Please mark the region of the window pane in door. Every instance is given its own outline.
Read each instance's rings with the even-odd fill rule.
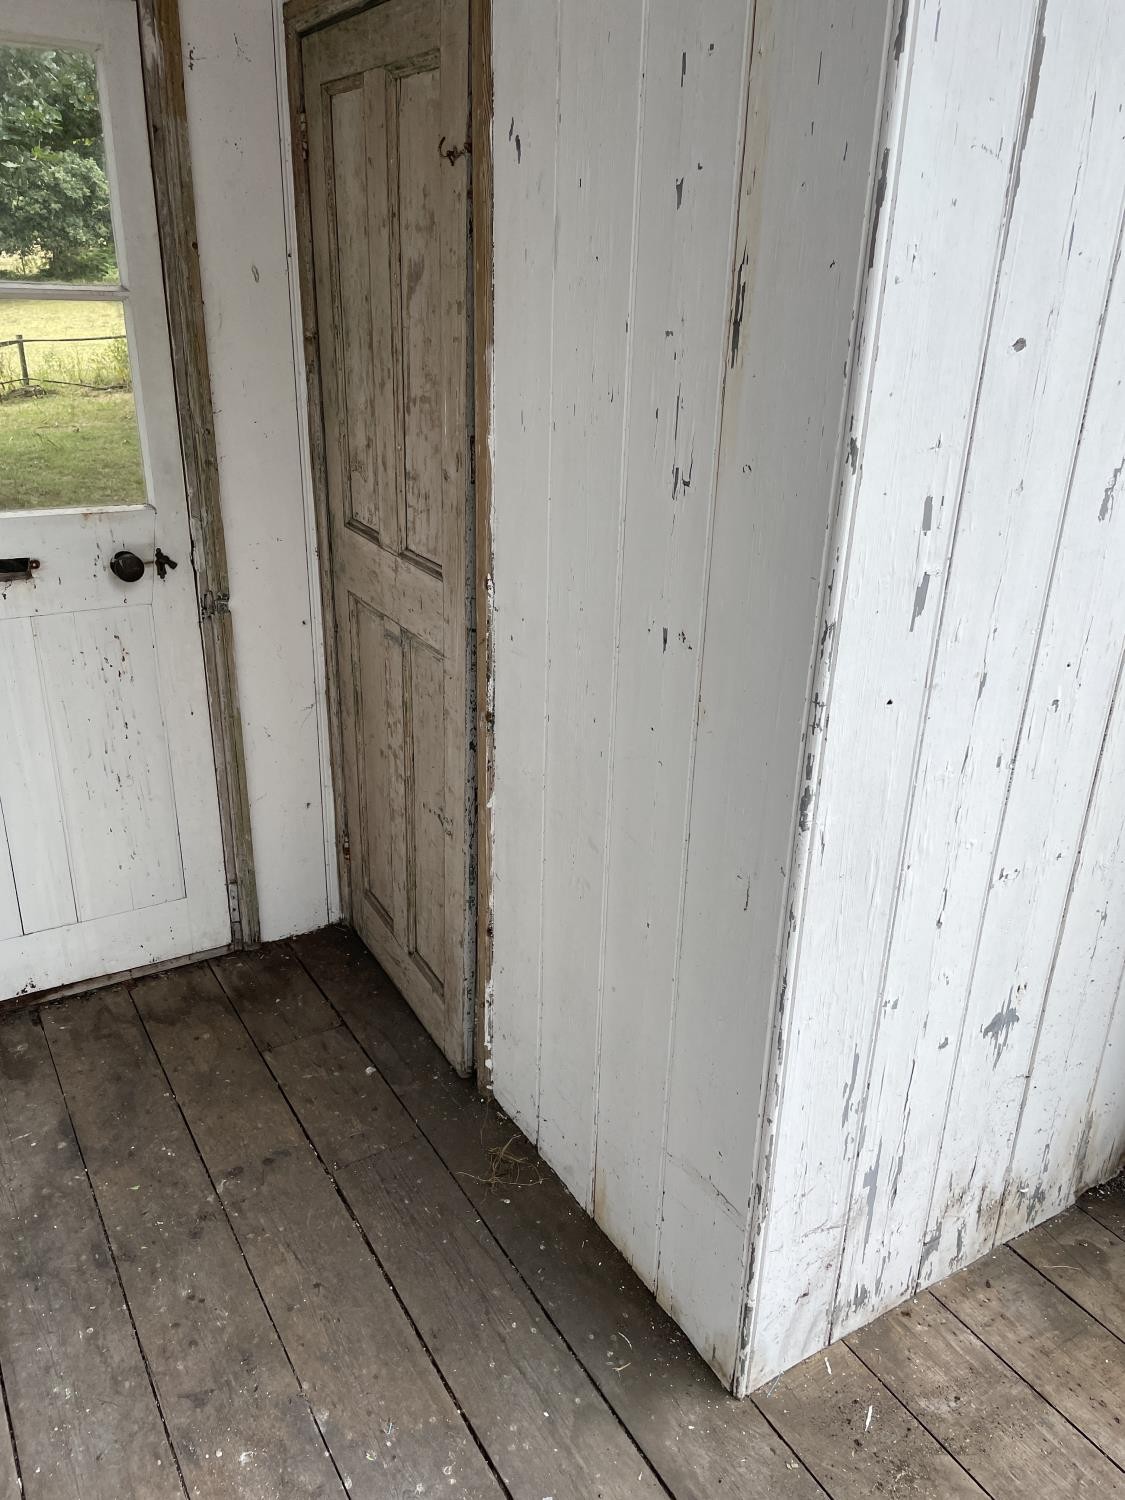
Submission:
[[[123,309],[119,302],[98,300],[5,300],[0,290],[0,511],[64,507],[96,507],[144,504],[146,495]]]
[[[95,59],[87,52],[5,44],[0,47],[0,280],[35,279],[80,284],[115,282],[119,279],[114,245]]]

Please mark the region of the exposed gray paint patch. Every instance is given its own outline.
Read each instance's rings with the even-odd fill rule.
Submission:
[[[1010,202],[1014,202],[1019,189],[1023,157],[1036,104],[1046,43],[1045,24],[1046,0],[1040,0],[1037,22],[1037,32],[1030,65],[1028,83],[1015,153],[1010,198]]]
[[[994,1051],[994,1067],[998,1064],[1008,1040],[1012,1029],[1019,1022],[1020,1017],[1014,1006],[1014,992],[1009,994],[1005,1004],[982,1029],[982,1035],[993,1043]]]
[[[732,312],[730,364],[733,369],[737,361],[747,289],[745,279],[748,262],[748,253],[744,251],[737,269],[733,308]]]
[[[879,178],[877,183],[869,246],[868,271],[873,269],[878,232],[882,210],[886,194],[889,158],[889,147],[885,147],[882,155]]]
[[[923,612],[926,604],[930,580],[930,575],[928,571],[923,573],[922,578],[918,585],[916,590],[910,627],[910,632],[913,632],[915,624]]]
[[[898,61],[901,57],[904,49],[908,14],[908,0],[902,0],[893,49],[894,60]]]
[[[1099,521],[1104,521],[1111,517],[1114,503],[1116,487],[1125,468],[1125,458],[1115,468],[1104,492],[1098,516]]]
[[[841,1117],[841,1127],[846,1125],[848,1111],[853,1097],[857,1079],[859,1059],[859,1050],[857,1047],[854,1051],[850,1081],[845,1090],[844,1102]]]
[[[865,1251],[869,1240],[873,1222],[873,1216],[878,1187],[878,1180],[880,1168],[882,1147],[880,1143],[874,1164],[863,1174],[863,1188],[867,1195],[867,1216],[864,1239]]]
[[[929,534],[932,528],[933,512],[933,494],[927,494],[924,500],[922,526],[923,535]]]

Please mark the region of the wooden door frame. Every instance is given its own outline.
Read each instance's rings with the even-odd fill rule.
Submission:
[[[475,895],[476,946],[474,1054],[479,1086],[486,1089],[490,1074],[486,1005],[492,966],[491,803],[493,764],[491,573],[492,569],[491,378],[493,343],[493,260],[491,0],[470,0],[470,211],[472,259],[470,268],[469,325],[472,342],[471,383],[474,467],[471,525],[475,630],[469,632],[468,669],[475,682],[475,878],[468,887]],[[337,829],[346,829],[343,737],[338,672],[321,371],[318,340],[301,44],[309,33],[371,8],[383,0],[286,0],[283,10],[303,345],[309,420],[309,438],[323,612],[331,764]],[[350,910],[350,866],[343,839],[337,838],[337,859],[342,907]],[[174,3],[170,0],[141,0],[148,4]]]
[[[193,555],[200,619],[233,948],[255,946],[261,938],[242,725],[236,678],[226,547],[223,527],[188,132],[178,0],[137,0],[146,114],[189,523],[196,545]]]

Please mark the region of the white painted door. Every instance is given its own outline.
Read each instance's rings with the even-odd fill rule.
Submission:
[[[471,917],[468,874],[472,804],[467,785],[467,530],[470,490],[466,399],[468,196],[468,0],[387,0],[307,37],[302,56],[324,414],[350,874],[350,918],[456,1067],[466,1070],[471,1060]]]
[[[25,994],[225,945],[230,928],[210,729],[149,160],[136,12],[133,0],[3,0],[0,10],[0,102],[8,131],[0,169],[0,854],[0,999]],[[144,572],[132,580],[127,560],[111,567],[119,553],[140,561]],[[38,196],[44,208],[37,221],[27,209]]]

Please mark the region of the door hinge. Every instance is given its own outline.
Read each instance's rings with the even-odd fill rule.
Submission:
[[[350,840],[348,834],[344,833],[340,839],[340,850],[342,858],[346,861],[350,861]]]
[[[308,133],[308,127],[307,114],[302,110],[298,116],[298,122],[302,159],[307,162],[309,158]]]
[[[240,900],[238,886],[236,881],[230,881],[227,885],[228,906],[230,919],[233,928],[239,929],[241,925]]]
[[[200,618],[205,621],[222,614],[229,614],[229,593],[217,593],[210,590],[204,590],[200,599]]]

